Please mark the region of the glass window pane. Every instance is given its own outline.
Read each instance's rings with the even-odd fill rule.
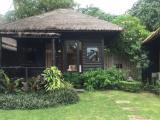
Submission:
[[[99,56],[99,48],[97,47],[87,47],[87,58],[88,62],[99,62],[100,61]]]

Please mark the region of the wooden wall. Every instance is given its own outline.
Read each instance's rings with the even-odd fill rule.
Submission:
[[[104,51],[104,43],[103,39],[104,35],[102,33],[90,32],[92,33],[82,32],[74,32],[76,33],[72,32],[74,33],[61,33],[61,40],[64,42],[68,40],[76,40],[82,43],[82,61],[80,61],[78,62],[82,62],[82,70],[86,70],[92,68],[103,68],[104,66],[104,53],[103,55]],[[87,46],[95,46],[99,48],[100,52],[100,62],[95,63],[91,63],[87,62],[86,57],[87,59],[86,55],[87,53],[86,49],[87,51]],[[65,65],[66,60],[66,56],[64,54],[64,59],[63,57],[64,62],[64,66],[67,66]],[[65,50],[64,53],[65,54]],[[65,68],[66,70],[66,67]]]
[[[83,70],[91,69],[94,68],[92,69],[97,68],[103,68],[104,66],[103,57],[104,59],[104,53],[103,55],[104,50],[103,47],[104,49],[104,44],[101,43],[103,43],[103,39],[102,38],[98,38],[96,39],[92,39],[84,40],[83,43],[83,55],[82,59],[83,57],[82,61],[83,65]],[[87,56],[86,58],[87,54],[87,47],[93,47],[91,46],[95,46],[99,48],[99,53],[100,61],[95,63],[89,63],[87,60]]]
[[[110,68],[117,65],[122,65],[122,70],[128,71],[129,75],[128,73],[128,76],[134,77],[132,78],[138,79],[139,75],[139,73],[136,68],[136,65],[134,63],[130,62],[129,58],[128,58],[124,56],[114,54],[108,53],[110,54],[105,54],[105,59],[104,57],[105,61],[104,59],[105,69]]]
[[[45,67],[49,67],[53,65],[52,60],[53,62],[53,53],[52,46],[51,42],[47,43],[46,42],[45,55]]]

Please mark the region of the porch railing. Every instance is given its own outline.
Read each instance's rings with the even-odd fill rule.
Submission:
[[[33,77],[40,75],[43,71],[45,68],[46,67],[23,67],[16,66],[12,67],[0,67],[0,69],[4,70],[5,72],[9,77],[17,79],[18,78],[24,78],[25,80],[29,80],[27,79]]]

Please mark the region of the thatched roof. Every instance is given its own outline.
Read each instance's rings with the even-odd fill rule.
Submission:
[[[86,15],[83,14],[71,9],[57,9],[57,10],[36,16],[31,17],[19,20],[15,22],[10,23],[0,26],[0,31],[40,31],[38,30],[47,31],[120,31],[123,29],[117,25],[113,24],[103,20],[101,20],[97,18]]]
[[[148,37],[143,41],[143,44],[145,44],[151,41],[152,41],[157,38],[160,37],[160,28],[158,29],[154,32]]]

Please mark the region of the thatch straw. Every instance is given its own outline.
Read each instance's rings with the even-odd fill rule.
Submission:
[[[61,30],[68,31],[108,31],[120,31],[123,29],[117,25],[113,24],[103,20],[101,20],[97,18],[86,15],[83,14],[78,12],[71,9],[57,9],[57,10],[36,16],[31,17],[19,20],[15,22],[10,23],[0,26],[0,31],[37,31],[41,30],[45,31],[49,30],[54,31],[63,31]]]
[[[147,43],[157,38],[158,37],[160,37],[160,28],[158,29],[149,36],[143,41],[143,44]]]

